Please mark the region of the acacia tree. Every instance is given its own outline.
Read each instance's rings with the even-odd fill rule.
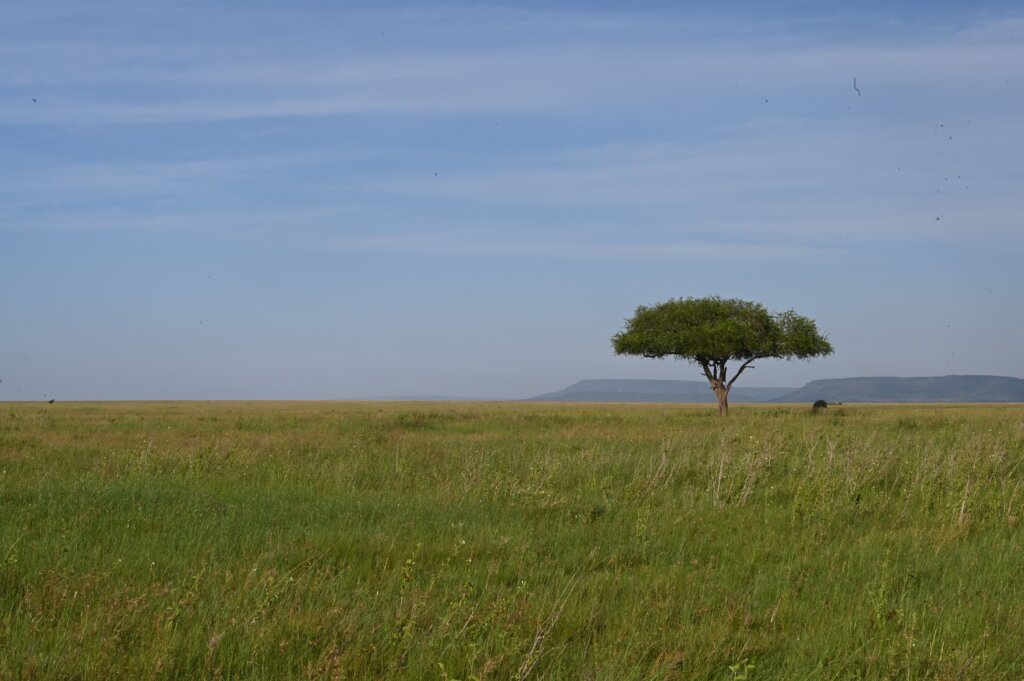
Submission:
[[[757,360],[769,358],[802,359],[832,354],[833,348],[825,336],[819,333],[814,321],[790,311],[773,314],[759,303],[713,296],[702,298],[672,299],[649,307],[641,305],[627,322],[626,327],[611,339],[616,354],[660,358],[672,356],[690,361],[700,366],[717,398],[720,416],[728,414],[728,394],[738,377]],[[728,362],[739,362],[738,368],[729,379]]]

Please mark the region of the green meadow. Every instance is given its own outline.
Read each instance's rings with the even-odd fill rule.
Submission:
[[[709,679],[1022,679],[1024,669],[1024,405],[839,406],[813,414],[808,406],[736,406],[725,420],[711,406],[496,403],[112,403],[0,404],[0,679]]]

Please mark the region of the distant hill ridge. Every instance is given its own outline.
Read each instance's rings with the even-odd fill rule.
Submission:
[[[834,402],[1024,402],[1024,380],[1011,377],[983,375],[949,375],[938,377],[866,377],[814,380],[794,392],[770,400],[774,402],[813,402],[820,399]]]
[[[979,375],[954,375],[937,377],[866,377],[814,380],[798,389],[778,387],[745,387],[738,382],[730,394],[730,403],[772,402],[777,403],[812,403],[818,400],[839,402],[1024,402],[1024,380],[1011,377]],[[603,379],[581,381],[564,389],[536,396],[530,401],[577,402],[716,402],[707,382],[671,380]]]

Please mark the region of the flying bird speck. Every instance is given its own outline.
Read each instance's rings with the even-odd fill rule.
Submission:
[[[853,88],[857,93],[858,97],[862,96],[861,95],[861,91],[858,86],[856,77],[854,77],[853,80]]]

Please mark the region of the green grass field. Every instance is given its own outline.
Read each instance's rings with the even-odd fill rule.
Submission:
[[[0,404],[0,679],[712,679],[1022,679],[1024,673],[1024,406],[843,406],[813,416],[808,407],[735,407],[729,419],[718,419],[713,406],[331,403]]]

